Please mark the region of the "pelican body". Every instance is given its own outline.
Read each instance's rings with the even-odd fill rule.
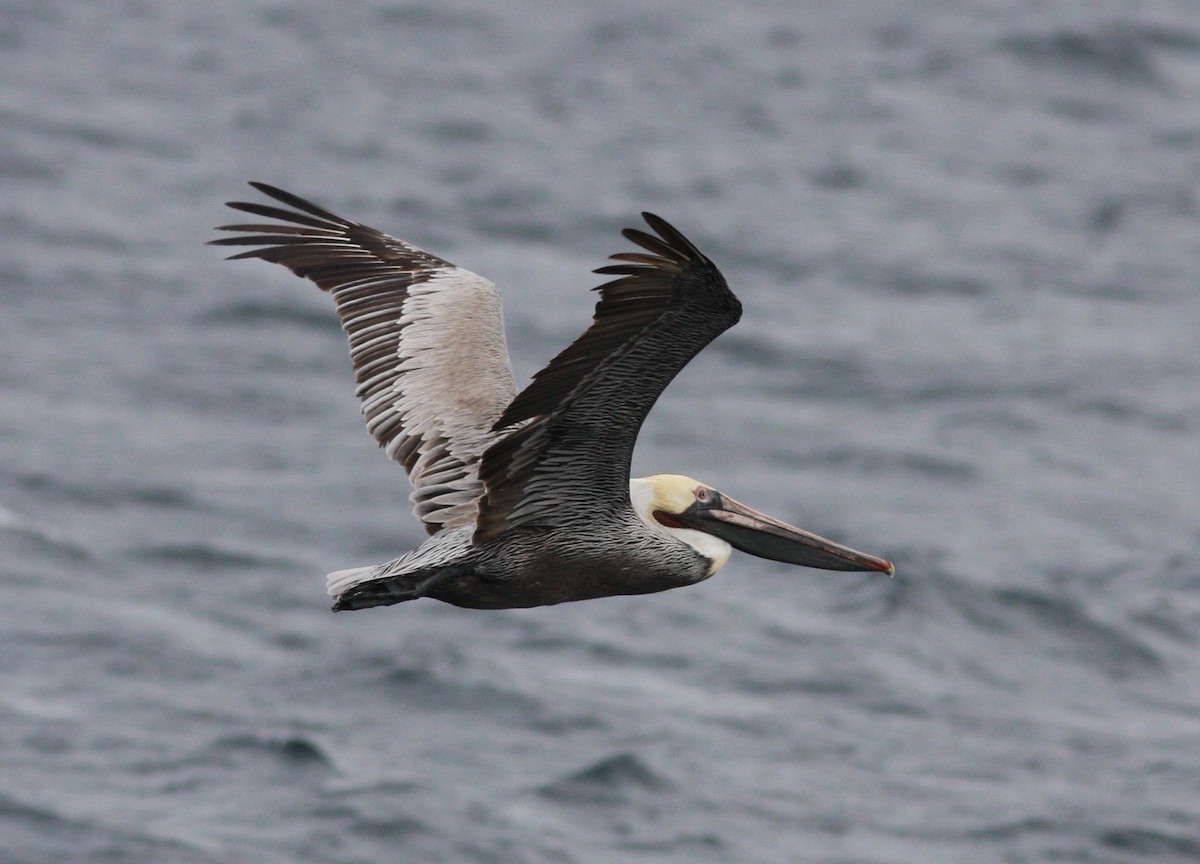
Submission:
[[[592,325],[517,393],[505,342],[499,292],[493,283],[432,254],[264,183],[250,185],[285,206],[231,201],[228,206],[275,222],[220,226],[235,234],[211,242],[256,247],[232,256],[279,262],[332,295],[346,334],[368,432],[410,475],[415,514],[431,535],[415,549],[386,564],[336,571],[327,577],[335,611],[389,605],[425,596],[470,609],[522,608],[610,596],[652,593],[704,581],[724,566],[734,548],[773,560],[830,570],[895,572],[891,564],[768,517],[689,477],[667,474],[629,480],[633,447],[641,424],[665,386],[701,349],[740,319],[741,307],[717,267],[665,219],[642,213],[653,234],[633,228],[621,233],[642,250],[618,253],[597,272],[617,277],[602,285]]]

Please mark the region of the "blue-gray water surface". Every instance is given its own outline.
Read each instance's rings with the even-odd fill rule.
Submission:
[[[0,22],[0,862],[50,862],[371,862],[875,864],[1200,861],[1200,17],[1193,0],[870,0],[858,3],[424,0],[378,3],[8,0]],[[327,297],[277,266],[224,260],[207,242],[251,179],[277,184],[488,275],[503,288],[513,363],[523,381],[587,326],[599,267],[643,208],[675,222],[720,265],[745,305],[745,317],[672,384],[641,433],[635,473],[689,473],[762,510],[897,562],[897,578],[800,570],[737,554],[715,580],[659,595],[482,614],[429,602],[332,616],[322,586],[326,571],[391,559],[421,540],[404,477],[363,432],[344,343]]]

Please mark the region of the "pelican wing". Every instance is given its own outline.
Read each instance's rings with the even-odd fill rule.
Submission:
[[[229,207],[279,222],[220,226],[222,230],[242,233],[213,241],[217,245],[259,246],[230,258],[259,258],[281,264],[331,294],[348,340],[368,431],[408,473],[413,484],[414,511],[430,533],[474,522],[481,485],[478,475],[479,457],[494,437],[492,427],[516,393],[505,341],[499,292],[491,282],[402,241],[336,215],[294,195],[262,183],[250,185],[292,209],[255,203],[229,202]]]
[[[647,251],[620,253],[610,257],[622,263],[602,267],[595,272],[619,277],[599,287],[600,297],[591,327],[538,374],[496,421],[497,429],[525,423],[496,441],[484,453],[480,473],[484,486],[474,540],[481,543],[517,526],[556,525],[592,518],[597,511],[629,506],[629,473],[636,436],[653,403],[676,374],[705,346],[740,319],[741,306],[715,265],[670,224],[651,213],[642,216],[655,235],[629,228],[622,235]]]

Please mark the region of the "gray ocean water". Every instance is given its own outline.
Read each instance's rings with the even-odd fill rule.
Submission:
[[[1200,11],[1192,0],[869,0],[857,3],[463,0],[375,3],[6,0],[0,13],[0,862],[51,862],[371,862],[877,864],[1200,861]],[[715,580],[685,590],[533,610],[477,613],[428,602],[332,616],[322,589],[327,570],[388,560],[421,540],[404,478],[362,430],[344,342],[327,297],[277,266],[224,260],[207,242],[251,179],[274,183],[443,255],[501,284],[517,376],[524,381],[590,321],[592,274],[645,208],[674,221],[724,269],[746,315],[671,386],[643,430],[634,471],[689,473],[762,510],[897,562],[897,578],[799,570],[737,554]]]

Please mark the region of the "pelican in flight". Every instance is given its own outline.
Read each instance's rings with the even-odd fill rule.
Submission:
[[[335,611],[386,605],[426,597],[463,607],[486,609],[529,607],[618,595],[645,594],[693,584],[715,575],[735,548],[770,560],[830,570],[895,572],[892,564],[768,517],[689,477],[669,474],[630,479],[631,457],[640,426],[663,389],[696,354],[740,318],[741,306],[716,266],[674,227],[653,213],[641,214],[653,233],[627,228],[622,235],[641,250],[614,254],[615,263],[595,271],[615,278],[600,287],[592,325],[517,392],[506,346],[499,291],[492,282],[429,253],[265,183],[250,185],[285,206],[231,201],[228,207],[276,222],[220,226],[233,234],[213,244],[257,247],[231,256],[277,262],[331,294],[348,341],[362,410],[371,435],[410,476],[415,514],[430,536],[415,549],[386,564],[336,571],[327,577]]]

